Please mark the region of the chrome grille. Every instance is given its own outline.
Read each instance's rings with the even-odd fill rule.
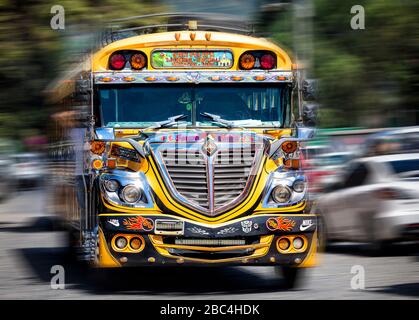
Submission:
[[[193,203],[205,209],[209,209],[208,192],[207,172],[206,162],[203,155],[199,151],[181,150],[176,149],[174,150],[166,150],[161,153],[163,159],[171,180],[173,184],[179,193]]]
[[[214,178],[213,182],[214,186],[214,205],[215,209],[226,205],[239,197],[245,188],[252,168],[255,154],[255,149],[244,149],[236,150],[232,149],[228,150],[222,150],[217,153],[214,163]]]
[[[215,215],[226,210],[240,199],[249,189],[251,182],[249,178],[253,175],[258,163],[258,150],[253,143],[245,147],[235,148],[220,149],[212,156],[204,155],[200,148],[190,149],[167,149],[160,152],[161,157],[167,171],[167,175],[173,186],[180,196],[180,200],[198,209],[202,212],[209,215]]]

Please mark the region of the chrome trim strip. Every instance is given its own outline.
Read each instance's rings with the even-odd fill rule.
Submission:
[[[291,83],[293,80],[293,71],[263,71],[259,70],[249,71],[202,71],[196,70],[194,71],[141,71],[135,72],[131,71],[98,72],[94,73],[94,83],[99,84],[146,83],[232,83],[261,83],[273,82],[276,83]],[[241,80],[232,80],[236,77],[241,77]],[[172,80],[177,77],[176,81]]]

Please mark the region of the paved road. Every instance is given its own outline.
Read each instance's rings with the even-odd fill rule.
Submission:
[[[44,218],[44,193],[40,190],[21,192],[7,202],[0,204],[0,299],[114,299],[235,299],[419,299],[419,256],[414,254],[415,248],[404,247],[396,249],[382,257],[370,257],[360,246],[345,244],[333,247],[331,252],[321,255],[321,266],[307,271],[305,283],[299,289],[288,291],[281,289],[281,284],[271,267],[149,269],[116,270],[106,274],[106,281],[99,282],[91,277],[85,268],[68,260],[64,248],[64,232],[50,230],[49,219]],[[51,275],[50,270],[53,265],[63,265],[66,272],[66,288],[62,290],[52,290],[50,284]],[[365,290],[351,290],[351,268],[355,265],[362,265],[365,271]]]

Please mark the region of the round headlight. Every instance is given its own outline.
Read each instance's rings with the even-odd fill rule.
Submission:
[[[288,187],[280,185],[279,185],[275,187],[272,192],[272,197],[275,202],[280,203],[285,203],[289,201],[292,195],[290,190]]]
[[[106,190],[110,192],[116,192],[118,190],[119,186],[119,185],[118,181],[112,179],[110,180],[106,180],[104,183]]]
[[[293,187],[294,191],[300,193],[304,191],[305,187],[305,182],[301,180],[298,180],[294,182]]]
[[[141,190],[137,187],[133,185],[128,185],[124,187],[121,192],[121,197],[124,202],[131,203],[136,203],[141,198],[142,194]]]

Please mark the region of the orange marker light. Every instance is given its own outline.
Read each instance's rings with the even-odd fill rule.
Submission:
[[[287,142],[282,143],[281,147],[284,152],[287,153],[293,153],[297,148],[297,142],[295,141],[285,141]]]
[[[140,53],[135,53],[137,54],[133,54],[130,59],[130,63],[133,70],[134,69],[139,70],[145,67],[146,63],[146,59],[144,55]]]
[[[136,237],[134,237],[131,239],[129,244],[131,249],[135,251],[141,251],[144,249],[145,243],[144,238],[140,236]]]
[[[243,69],[248,70],[253,68],[255,64],[255,58],[253,55],[249,54],[245,54],[240,57],[240,67]]]
[[[283,251],[287,250],[290,246],[290,241],[286,238],[282,238],[277,241],[277,245],[278,249]]]
[[[286,159],[284,162],[284,166],[287,168],[298,169],[300,168],[300,160],[298,159]]]
[[[103,161],[99,159],[96,159],[92,161],[92,168],[96,170],[99,170],[103,168]]]
[[[117,168],[116,167],[116,163],[117,165],[116,159],[112,158],[108,159],[107,160],[107,167],[111,169]]]
[[[263,81],[267,78],[266,77],[262,75],[257,75],[259,76],[255,76],[254,79],[257,81]]]
[[[243,77],[239,76],[233,76],[232,75],[231,80],[235,81],[239,81],[243,80]]]
[[[105,149],[105,143],[101,141],[92,141],[90,147],[90,149],[92,153],[100,155],[104,153]]]

